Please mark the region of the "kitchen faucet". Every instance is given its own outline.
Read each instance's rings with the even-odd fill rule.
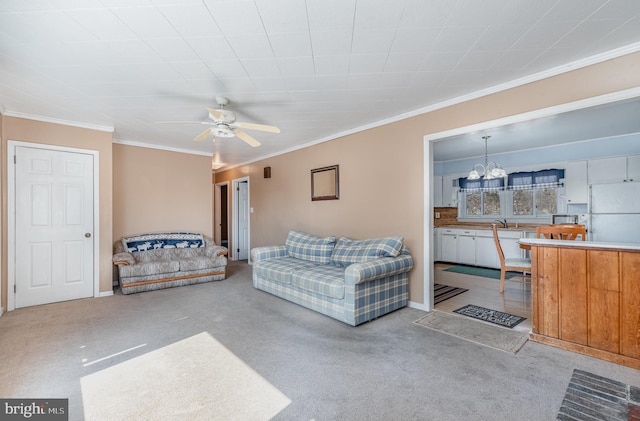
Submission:
[[[502,220],[495,220],[496,222],[500,222],[505,229],[508,228],[508,224],[506,219]]]

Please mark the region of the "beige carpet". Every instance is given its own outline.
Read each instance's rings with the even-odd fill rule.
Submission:
[[[528,334],[489,324],[453,314],[434,310],[413,323],[430,329],[438,331],[472,342],[499,350],[516,354],[528,340]]]

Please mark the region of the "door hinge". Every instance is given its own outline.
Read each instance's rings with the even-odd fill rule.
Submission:
[[[14,155],[14,164],[16,164],[16,155]]]
[[[14,295],[16,292],[16,284],[14,284],[14,289],[13,287],[14,291]]]
[[[237,251],[239,254],[240,249],[238,247]]]

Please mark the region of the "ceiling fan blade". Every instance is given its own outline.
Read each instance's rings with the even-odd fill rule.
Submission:
[[[235,122],[234,125],[246,129],[256,130],[269,132],[274,133],[280,133],[280,129],[278,127],[266,125],[252,123],[242,122]]]
[[[154,122],[157,124],[213,124],[209,122],[197,121],[160,121],[158,122]]]
[[[209,113],[211,118],[217,120],[225,120],[225,115],[222,110],[218,110],[210,108],[206,108]]]
[[[203,132],[193,139],[195,141],[201,141],[205,139],[209,136],[211,132],[211,128],[208,128]]]
[[[237,137],[241,139],[253,147],[257,147],[261,145],[261,143],[251,136],[245,132],[241,130],[235,128],[234,133]]]

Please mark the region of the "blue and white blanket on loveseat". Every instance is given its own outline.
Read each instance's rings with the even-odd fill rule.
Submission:
[[[130,252],[136,252],[161,249],[182,248],[200,248],[205,246],[202,234],[182,232],[184,233],[173,233],[147,234],[128,237],[123,237],[121,241],[125,251]]]

